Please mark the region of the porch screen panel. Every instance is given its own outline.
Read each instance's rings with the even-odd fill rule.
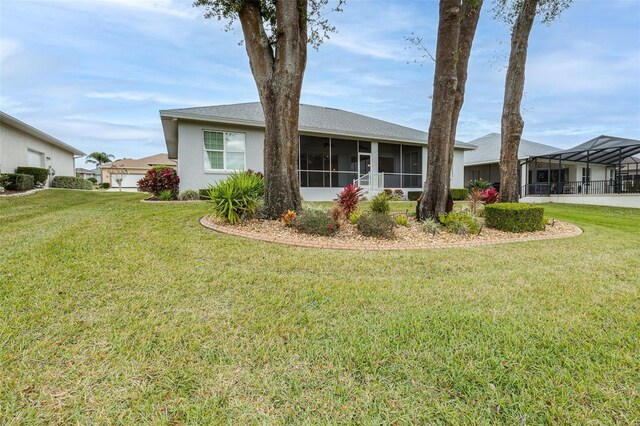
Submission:
[[[302,187],[330,187],[330,157],[329,138],[301,135],[300,140],[300,179]]]
[[[345,185],[353,183],[354,180],[358,178],[357,172],[358,170],[358,142],[354,140],[331,138],[331,187],[344,187]]]
[[[403,187],[406,188],[422,188],[422,147],[418,146],[404,145],[402,147],[402,159]]]
[[[378,143],[378,148],[379,152],[378,157],[378,170],[380,173],[384,173],[384,184],[385,188],[398,188],[402,186],[401,183],[401,147],[397,144]]]

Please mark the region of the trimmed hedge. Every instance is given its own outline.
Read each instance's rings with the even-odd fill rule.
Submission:
[[[70,176],[55,176],[52,181],[52,188],[77,189],[86,190],[90,190],[94,187],[90,182],[81,178]]]
[[[33,176],[29,174],[21,174],[17,173],[13,174],[5,174],[5,187],[7,190],[18,191],[25,191],[33,189],[35,185],[35,181]]]
[[[407,195],[407,199],[410,201],[417,201],[420,196],[421,196],[422,192],[423,191],[408,191]]]
[[[30,175],[34,177],[34,184],[39,183],[43,185],[46,183],[48,176],[48,170],[44,168],[30,167],[17,167],[15,172],[18,174],[23,174]]]
[[[455,201],[466,200],[468,199],[469,191],[467,188],[451,188],[450,191],[453,200]]]
[[[530,204],[510,203],[495,203],[497,204],[486,205],[484,210],[485,218],[485,224],[489,227],[509,232],[527,232],[544,230],[544,207],[536,206]]]
[[[104,182],[100,184],[100,188],[105,189],[109,189],[111,187],[109,182]]]

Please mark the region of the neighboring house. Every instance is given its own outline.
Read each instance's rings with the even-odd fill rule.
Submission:
[[[634,156],[640,153],[640,140],[601,135],[569,149],[554,151],[530,157],[522,165],[522,174],[527,177],[527,183],[520,188],[523,200],[530,202],[559,202],[629,207],[640,207],[640,159]]]
[[[477,146],[477,149],[466,153],[464,159],[464,178],[465,186],[472,180],[476,180],[481,178],[493,184],[494,186],[499,187],[500,177],[499,165],[501,146],[501,134],[497,133],[491,133],[469,142],[471,144]],[[518,157],[519,161],[524,161],[533,156],[540,155],[559,150],[559,148],[531,141],[525,139],[521,139],[518,152]]]
[[[427,133],[422,131],[339,109],[301,104],[299,122],[299,174],[302,197],[307,200],[332,200],[345,185],[356,182],[369,193],[378,192],[385,188],[420,191],[426,176]],[[261,103],[249,103],[166,110],[160,112],[169,158],[177,159],[181,190],[205,188],[227,176],[231,171],[252,169],[263,172],[264,130],[264,119]],[[456,141],[455,147],[451,187],[463,187],[464,152],[475,148],[471,145]]]
[[[80,177],[84,179],[92,178],[92,177],[96,179],[99,184],[101,180],[101,173],[100,169],[96,168],[92,169],[78,168],[75,169],[76,175],[78,177]]]
[[[174,168],[176,167],[176,162],[172,160],[165,153],[160,153],[152,156],[136,159],[126,158],[99,165],[101,172],[101,182],[109,183],[114,188],[118,188],[118,184],[113,173],[119,170],[124,170],[122,188],[136,188],[138,180],[142,179],[150,168],[160,165],[165,165]]]
[[[23,166],[45,168],[50,170],[50,175],[67,176],[75,176],[75,158],[83,156],[83,152],[5,113],[0,111],[0,173],[14,173],[16,168]]]

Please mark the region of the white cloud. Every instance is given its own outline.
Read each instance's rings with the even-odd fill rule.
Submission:
[[[146,101],[165,104],[192,105],[203,105],[207,104],[207,101],[199,99],[188,99],[184,98],[167,96],[155,93],[128,91],[100,92],[94,91],[86,94],[84,97],[96,99],[119,100],[137,102],[141,102]]]
[[[11,38],[6,38],[2,37],[4,38],[0,38],[0,61],[5,62],[9,58],[17,54],[23,50],[22,44],[19,40]]]
[[[113,6],[122,8],[126,8],[141,12],[162,14],[182,18],[192,19],[198,16],[200,14],[193,8],[184,2],[176,2],[172,0],[96,0],[92,3],[102,3]],[[86,3],[84,0],[79,3]],[[79,0],[71,0],[75,2]]]

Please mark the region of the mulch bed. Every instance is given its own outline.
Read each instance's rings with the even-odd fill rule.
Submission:
[[[441,230],[435,235],[423,232],[420,223],[411,218],[407,227],[399,226],[395,228],[395,239],[382,239],[362,236],[354,225],[348,223],[342,224],[338,232],[332,236],[320,236],[301,233],[294,228],[283,226],[279,221],[269,220],[250,220],[238,225],[233,225],[223,222],[212,216],[206,216],[200,219],[201,225],[217,232],[252,239],[294,246],[335,249],[362,250],[405,250],[431,248],[460,247],[515,242],[573,237],[582,234],[582,229],[568,222],[556,221],[554,226],[547,226],[544,231],[517,233],[511,233],[489,228],[483,226],[480,235],[457,235]]]

